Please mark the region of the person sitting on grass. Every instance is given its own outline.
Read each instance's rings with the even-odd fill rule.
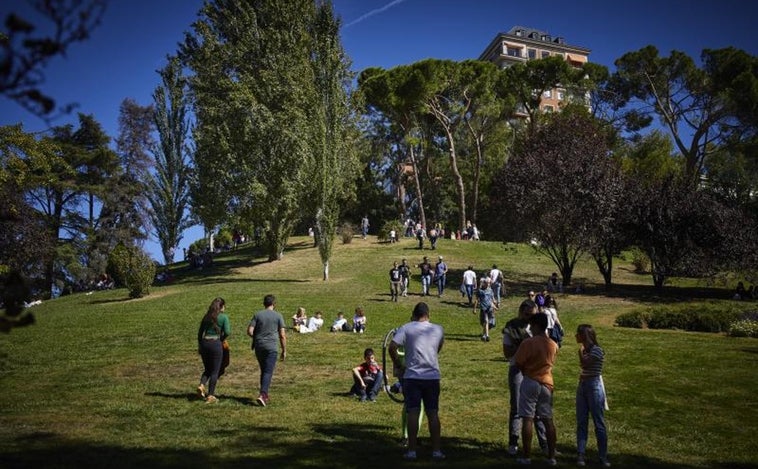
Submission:
[[[366,318],[364,310],[362,307],[356,307],[355,312],[353,319],[353,333],[364,333],[366,328]]]
[[[344,313],[339,311],[336,318],[333,322],[331,329],[332,332],[346,331],[350,331],[351,329],[348,323],[346,318],[344,317]]]
[[[361,402],[368,400],[375,403],[377,396],[381,389],[384,376],[380,366],[376,361],[373,349],[367,348],[364,352],[364,362],[352,369],[354,381],[353,387],[351,388],[350,393],[358,397]]]
[[[301,332],[301,328],[306,328],[308,319],[305,308],[301,307],[298,307],[295,316],[294,314],[292,318],[294,331]]]

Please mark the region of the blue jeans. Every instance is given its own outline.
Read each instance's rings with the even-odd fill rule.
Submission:
[[[508,382],[510,398],[509,402],[510,406],[509,417],[509,445],[517,445],[521,432],[522,422],[517,410],[519,397],[519,390],[523,380],[523,376],[519,369],[513,365],[509,365],[508,374]],[[536,418],[534,422],[540,447],[545,448],[547,443],[545,423]]]
[[[437,287],[438,291],[438,295],[442,295],[443,294],[446,281],[446,275],[438,275],[436,279]]]
[[[382,371],[380,369],[373,381],[365,378],[364,381],[367,386],[366,390],[363,390],[358,379],[354,375],[354,384],[350,392],[363,398],[369,397],[369,398],[378,396],[382,389],[384,376]]]
[[[501,298],[501,284],[494,283],[491,286],[493,292],[493,296],[497,306],[499,306]]]
[[[424,275],[421,277],[422,281],[422,294],[424,295],[428,295],[429,293],[429,288],[432,280],[432,276],[430,275]]]
[[[589,415],[592,415],[597,443],[599,456],[603,460],[607,460],[607,432],[604,417],[604,412],[605,394],[601,382],[600,377],[592,377],[579,382],[576,393],[576,413],[577,429],[576,433],[577,443],[577,452],[580,454],[585,454],[588,437],[588,427]]]
[[[267,396],[278,357],[278,350],[273,350],[255,349],[255,353],[260,369],[260,393]]]
[[[474,285],[472,284],[470,285],[466,284],[464,286],[468,300],[469,304],[471,304],[473,295]]]

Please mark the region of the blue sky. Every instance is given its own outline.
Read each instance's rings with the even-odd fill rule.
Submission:
[[[429,58],[460,60],[478,57],[498,32],[505,32],[517,25],[542,30],[565,39],[566,43],[591,49],[590,61],[613,68],[613,62],[623,54],[653,44],[666,56],[672,50],[680,50],[697,59],[703,49],[733,46],[758,56],[758,34],[755,23],[758,6],[742,0],[640,0],[636,1],[580,0],[569,1],[535,0],[528,2],[501,0],[334,0],[335,11],[343,19],[342,40],[356,72],[372,66],[388,68]],[[151,103],[151,94],[160,81],[156,71],[164,66],[166,55],[174,52],[202,4],[202,0],[110,0],[103,22],[87,42],[74,45],[66,58],[55,59],[45,71],[46,83],[42,88],[61,104],[78,102],[77,111],[94,115],[113,139],[117,136],[118,108],[127,96],[144,105]],[[46,124],[4,98],[0,98],[0,126],[22,122],[26,131],[39,131],[47,128]],[[8,11],[26,11],[25,0],[0,1],[0,18],[4,19]],[[186,231],[178,252],[203,235],[197,228]],[[150,242],[145,246],[153,257],[162,261],[156,243]],[[55,120],[54,125],[78,122],[75,114]]]

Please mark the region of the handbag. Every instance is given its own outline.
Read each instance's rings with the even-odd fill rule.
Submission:
[[[223,375],[225,371],[225,369],[229,366],[230,362],[230,347],[227,339],[222,342],[222,350],[223,348],[222,356],[222,360],[221,367],[219,373],[219,377]]]

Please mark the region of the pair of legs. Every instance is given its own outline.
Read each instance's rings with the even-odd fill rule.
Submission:
[[[510,365],[508,371],[509,401],[510,406],[509,415],[509,433],[508,442],[509,448],[517,448],[519,439],[522,431],[522,420],[518,413],[518,404],[521,384],[523,380],[523,375],[519,369],[514,365]],[[536,428],[537,436],[540,447],[546,448],[547,444],[546,429],[543,421],[537,420],[534,424]]]
[[[495,312],[491,309],[487,310],[480,310],[480,315],[479,317],[482,328],[482,338],[489,338],[489,329]]]
[[[469,305],[473,304],[472,303],[473,294],[474,286],[473,284],[469,285],[468,284],[464,285],[464,286]]]
[[[436,279],[438,294],[440,297],[443,294],[446,281],[446,276],[444,275],[438,275]]]
[[[607,450],[607,431],[604,418],[605,390],[600,377],[592,377],[579,382],[576,393],[576,415],[577,429],[576,433],[577,443],[577,451],[580,458],[585,455],[588,438],[589,420],[591,414],[593,422],[599,457],[601,461],[606,462],[608,457]]]
[[[207,384],[207,393],[211,396],[215,396],[215,390],[220,373],[223,356],[223,348],[221,340],[213,340],[201,339],[199,348],[204,367],[200,380],[200,384],[205,388]]]
[[[494,296],[495,305],[499,307],[500,306],[501,296],[501,284],[493,283],[491,287],[493,291],[493,298]]]
[[[531,455],[531,445],[532,441],[535,417],[545,424],[547,451],[548,458],[555,459],[556,439],[556,431],[552,417],[553,395],[552,391],[549,387],[534,380],[524,375],[520,388],[518,404],[518,413],[523,418],[522,427],[522,442],[523,448],[522,453],[524,459],[529,459]]]
[[[276,350],[255,349],[255,353],[260,369],[260,395],[266,400],[268,400],[269,389],[275,368],[278,356],[278,351]]]
[[[432,276],[430,275],[423,275],[422,278],[422,295],[427,295],[429,294],[429,290],[432,280]]]
[[[401,279],[401,292],[402,296],[407,296],[409,282],[409,278],[405,277]]]
[[[403,382],[403,390],[405,397],[405,406],[407,414],[408,434],[408,448],[409,452],[415,452],[417,448],[417,440],[419,428],[420,416],[422,404],[427,417],[428,425],[432,446],[433,452],[439,452],[441,449],[441,425],[438,414],[438,410],[440,390],[440,384],[439,380],[427,380],[405,379]]]
[[[400,282],[392,281],[390,283],[390,288],[391,296],[393,301],[397,301],[398,299],[400,287]]]
[[[366,385],[365,390],[361,385],[359,379],[353,375],[354,380],[354,384],[351,390],[351,394],[355,394],[362,400],[368,398],[372,400],[376,398],[381,390],[384,377],[383,372],[380,369],[375,379],[371,379],[363,378]]]

